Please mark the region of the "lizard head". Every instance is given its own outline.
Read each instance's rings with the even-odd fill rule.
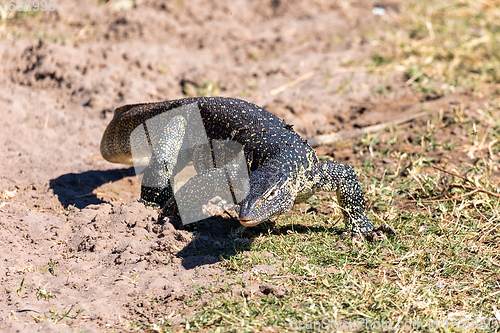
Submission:
[[[256,170],[249,175],[250,191],[246,198],[238,205],[240,223],[245,226],[253,226],[257,225],[273,216],[283,213],[291,209],[295,199],[295,193],[292,186],[292,178],[286,173],[281,171],[277,172],[267,172]]]

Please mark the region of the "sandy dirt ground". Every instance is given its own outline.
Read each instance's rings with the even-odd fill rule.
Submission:
[[[153,322],[166,315],[174,327],[183,328],[193,309],[211,300],[208,294],[188,306],[182,301],[199,286],[235,285],[227,276],[219,256],[229,257],[238,251],[246,251],[253,238],[238,235],[238,222],[223,216],[193,230],[177,230],[167,221],[159,219],[156,211],[137,202],[141,189],[131,168],[106,162],[100,155],[99,146],[101,136],[115,109],[123,104],[174,99],[203,92],[240,98],[259,104],[285,120],[305,137],[363,127],[388,121],[426,109],[437,112],[465,100],[475,104],[474,98],[458,93],[446,96],[419,96],[410,90],[402,73],[382,76],[355,67],[364,59],[369,59],[378,46],[369,36],[384,36],[385,19],[372,13],[374,5],[387,9],[385,15],[400,15],[397,1],[285,1],[281,0],[177,1],[144,0],[131,3],[127,1],[56,1],[56,11],[0,24],[0,143],[0,190],[2,194],[0,209],[0,331],[134,331],[133,322]],[[356,165],[361,160],[348,141],[338,145],[319,148],[319,152]],[[285,295],[287,290],[252,282],[252,272],[245,272],[238,277],[250,284],[249,292]],[[255,268],[273,274],[278,267],[263,265]],[[217,250],[209,254],[198,251],[208,244]],[[438,157],[444,160],[454,158],[450,155]],[[158,302],[142,302],[154,298]]]

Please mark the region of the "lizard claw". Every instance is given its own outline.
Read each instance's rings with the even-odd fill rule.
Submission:
[[[159,217],[163,218],[168,216],[169,217],[174,217],[178,215],[178,209],[175,201],[172,196],[167,202],[160,210],[159,208]]]
[[[387,238],[387,235],[396,235],[395,231],[387,224],[383,224],[377,228],[375,228],[371,231],[365,232],[360,233],[351,231],[342,233],[339,239],[342,239],[346,237],[350,237],[354,239],[358,239],[363,238],[371,242],[379,241]]]
[[[173,225],[176,230],[181,230],[185,229],[185,225],[182,222],[182,220],[180,216],[176,202],[172,196],[167,202],[158,212],[159,213],[158,217],[159,221],[161,219],[168,219],[169,222]]]
[[[390,226],[386,224],[383,224],[374,230],[374,231],[383,233],[389,235],[395,235],[396,233]]]
[[[382,225],[377,228],[376,228],[371,232],[362,235],[365,239],[371,242],[375,242],[380,241],[384,239],[387,239],[387,235],[395,235],[395,231],[388,225],[386,224],[382,224]]]

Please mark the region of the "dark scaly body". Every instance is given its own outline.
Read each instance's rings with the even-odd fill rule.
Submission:
[[[239,205],[239,217],[242,224],[248,226],[255,225],[271,217],[287,211],[296,203],[305,200],[317,191],[336,191],[339,204],[343,210],[346,224],[349,230],[356,234],[371,234],[375,229],[365,214],[365,200],[353,169],[347,165],[331,161],[318,162],[316,154],[312,147],[286,123],[259,106],[237,99],[218,97],[200,97],[153,103],[124,106],[116,110],[114,118],[108,126],[101,141],[101,152],[106,161],[132,164],[130,141],[130,132],[148,119],[169,110],[193,103],[197,103],[208,138],[216,140],[234,140],[243,145],[250,175],[250,193]],[[141,197],[147,197],[145,201],[154,202],[163,206],[172,194],[156,189],[147,189],[143,187]]]

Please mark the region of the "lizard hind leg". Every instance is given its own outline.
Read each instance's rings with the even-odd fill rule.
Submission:
[[[365,213],[366,202],[360,185],[354,170],[351,166],[333,161],[326,161],[319,163],[316,167],[316,172],[320,175],[317,179],[316,184],[312,186],[317,190],[328,191],[335,191],[337,195],[337,199],[343,213],[346,226],[350,235],[356,236],[361,235],[369,239],[374,239],[374,237],[383,233],[393,234],[394,232],[391,228],[385,225],[376,229]]]
[[[148,165],[144,171],[143,176],[141,190],[141,201],[148,205],[162,208],[169,200],[173,198],[173,189],[171,181],[173,175],[173,171],[178,161],[179,154],[186,132],[186,120],[180,115],[172,118],[164,127],[154,148]]]

